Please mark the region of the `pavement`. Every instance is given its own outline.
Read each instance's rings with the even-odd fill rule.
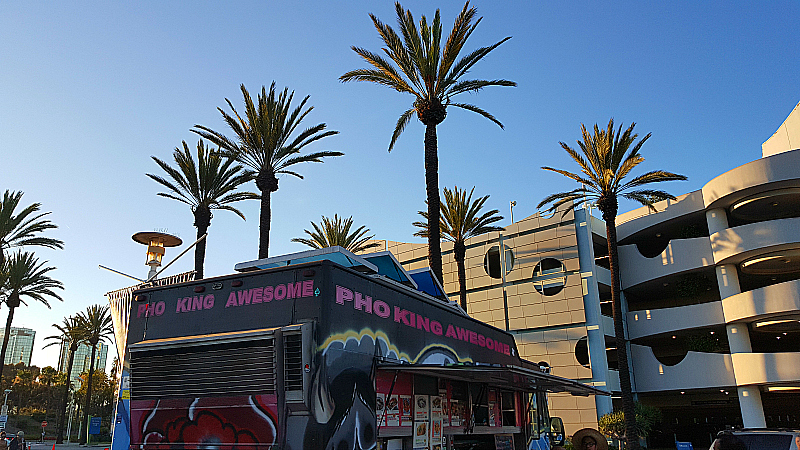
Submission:
[[[110,443],[101,443],[97,444],[93,443],[87,446],[82,446],[76,442],[66,442],[62,444],[56,444],[56,450],[60,449],[69,448],[75,450],[80,448],[101,449],[106,449],[111,447]],[[54,441],[46,441],[43,443],[36,441],[29,441],[30,446],[31,450],[52,450]]]

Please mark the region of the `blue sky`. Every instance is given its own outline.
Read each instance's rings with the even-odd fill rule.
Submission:
[[[306,2],[1,2],[0,16],[0,189],[23,190],[25,203],[40,202],[60,228],[51,235],[65,241],[64,251],[36,250],[37,255],[59,268],[51,274],[65,283],[64,302],[19,308],[13,324],[37,330],[33,364],[56,365],[56,349],[41,349],[43,337],[52,334],[51,324],[92,304],[106,302],[103,293],[129,285],[127,279],[97,268],[99,263],[140,277],[146,274],[144,247],[129,239],[134,232],[166,229],[191,243],[195,234],[189,207],[154,195],[161,190],[144,173],[159,173],[150,156],[168,159],[183,139],[194,148],[198,138],[188,130],[197,123],[228,133],[217,110],[228,97],[238,108],[241,104],[240,83],[253,92],[272,82],[295,90],[298,98],[309,94],[315,107],[305,124],[324,123],[341,133],[310,146],[309,150],[337,150],[347,155],[298,168],[305,180],[282,177],[273,201],[271,255],[303,250],[304,246],[289,242],[323,214],[352,216],[383,239],[418,242],[411,224],[424,204],[423,126],[415,119],[389,154],[386,150],[397,116],[411,105],[411,98],[377,85],[338,82],[342,73],[365,65],[349,46],[378,50],[381,44],[367,13],[373,13],[389,24],[396,23],[392,1]],[[761,147],[800,100],[800,45],[797,38],[800,8],[798,1],[660,2],[475,2],[483,21],[467,43],[469,50],[513,36],[472,70],[475,78],[515,80],[517,88],[491,88],[460,99],[483,107],[504,123],[505,130],[473,113],[452,108],[439,128],[440,186],[476,187],[476,194],[492,196],[488,204],[508,217],[509,201],[516,200],[515,219],[536,213],[535,205],[547,194],[573,188],[573,184],[538,167],[574,168],[557,142],[575,143],[582,123],[636,122],[639,134],[654,134],[641,151],[646,158],[641,170],[664,169],[688,175],[689,181],[663,186],[676,195],[696,190],[718,174],[760,157]],[[241,203],[247,222],[226,211],[215,212],[208,240],[206,275],[230,274],[234,264],[257,257],[258,203]],[[444,1],[439,2],[446,31],[464,3]],[[431,1],[403,2],[415,15],[434,15]],[[169,269],[173,273],[192,269],[192,257],[185,257]]]

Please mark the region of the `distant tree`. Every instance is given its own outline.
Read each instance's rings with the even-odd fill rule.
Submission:
[[[115,388],[111,380],[103,370],[95,370],[90,378],[88,371],[81,375],[82,380],[87,380],[91,378],[91,385],[87,382],[82,383],[80,388],[76,391],[75,396],[76,401],[82,404],[86,405],[89,391],[92,390],[90,408],[91,414],[96,416],[109,417],[113,412],[113,397]]]
[[[79,313],[77,317],[78,322],[84,333],[83,338],[85,343],[91,347],[90,369],[88,372],[88,377],[86,397],[84,403],[84,421],[82,430],[84,431],[80,437],[81,444],[85,444],[88,433],[88,419],[93,410],[91,406],[93,377],[95,372],[94,368],[97,344],[102,341],[109,341],[113,335],[113,329],[112,320],[108,306],[92,305],[87,308],[86,311]]]
[[[390,152],[396,141],[414,115],[425,125],[424,155],[428,216],[435,224],[439,222],[440,203],[438,179],[438,145],[436,128],[446,117],[448,105],[477,113],[503,128],[502,123],[489,113],[473,104],[451,102],[452,97],[465,93],[476,93],[488,86],[516,86],[516,82],[500,79],[490,80],[464,79],[472,67],[509,38],[509,36],[490,46],[479,48],[463,56],[459,56],[467,40],[480,22],[482,18],[476,18],[478,11],[467,2],[458,16],[446,41],[442,40],[442,27],[438,8],[430,26],[425,16],[421,17],[418,29],[410,11],[405,10],[398,1],[395,6],[400,34],[370,13],[373,23],[385,46],[381,55],[356,46],[351,48],[372,67],[350,71],[340,77],[340,81],[366,81],[379,84],[414,97],[413,107],[402,113],[397,121],[389,146]],[[428,256],[430,268],[438,280],[442,282],[442,263],[439,228],[434,228],[428,237]]]
[[[50,214],[49,212],[39,213],[41,203],[35,203],[17,212],[15,211],[21,200],[23,193],[6,190],[0,205],[0,268],[6,259],[5,252],[10,248],[24,246],[40,246],[59,249],[63,248],[63,242],[57,239],[40,236],[40,234],[48,230],[57,228],[57,226],[43,217]]]
[[[259,230],[259,259],[267,258],[269,249],[269,235],[271,224],[271,193],[278,191],[278,174],[286,174],[303,178],[292,166],[306,162],[321,162],[324,157],[343,156],[341,152],[329,151],[301,154],[302,150],[308,145],[323,138],[337,134],[338,131],[326,130],[326,123],[321,123],[306,129],[292,137],[295,131],[305,117],[313,110],[312,106],[305,107],[309,97],[308,95],[292,110],[293,90],[290,94],[287,87],[277,95],[273,81],[268,94],[263,86],[256,105],[243,84],[241,88],[245,104],[245,117],[240,116],[230,101],[226,98],[227,103],[233,113],[231,116],[222,109],[218,108],[224,120],[236,136],[232,139],[205,126],[195,125],[192,131],[207,139],[220,147],[225,155],[232,158],[255,171],[255,183],[261,194]]]
[[[49,277],[47,273],[55,269],[55,267],[44,267],[47,261],[39,263],[32,253],[18,251],[9,257],[0,269],[0,291],[9,310],[5,328],[5,334],[0,353],[0,382],[3,381],[1,377],[4,371],[6,353],[15,309],[22,303],[24,298],[35,300],[50,308],[48,297],[61,300],[60,296],[54,292],[54,289],[64,289],[61,282]]]
[[[489,195],[472,200],[474,186],[468,194],[456,186],[452,191],[445,187],[444,192],[445,201],[440,204],[440,233],[443,239],[453,242],[454,254],[458,272],[460,301],[463,310],[467,312],[467,303],[465,263],[466,246],[465,241],[472,237],[494,231],[502,231],[501,227],[490,225],[503,219],[498,210],[481,211]],[[428,237],[429,233],[428,211],[419,211],[419,213],[426,221],[416,222],[412,224],[420,229],[414,236]]]
[[[366,243],[374,237],[374,235],[367,235],[370,230],[363,225],[352,232],[350,231],[353,223],[352,215],[346,219],[340,218],[336,213],[333,219],[323,216],[319,225],[313,222],[310,223],[315,231],[303,230],[311,238],[292,238],[292,242],[302,243],[314,249],[326,248],[328,247],[339,246],[354,253],[381,246],[377,242],[370,243]]]
[[[643,404],[635,401],[636,429],[635,433],[637,437],[646,438],[655,427],[662,419],[662,414],[660,410],[653,406]],[[626,429],[623,411],[616,411],[603,415],[598,421],[598,430],[605,435],[615,439],[626,439]]]
[[[72,385],[70,378],[72,371],[74,360],[74,355],[85,336],[86,331],[77,317],[70,316],[64,318],[61,324],[53,324],[52,326],[58,330],[57,334],[46,337],[45,340],[51,340],[45,347],[57,345],[61,348],[62,343],[67,343],[69,352],[67,356],[67,366],[66,375],[63,386],[62,403],[60,409],[60,418],[58,424],[57,438],[56,443],[63,443],[63,428],[65,424],[65,417]]]
[[[30,369],[18,370],[15,378],[12,382],[12,391],[16,394],[19,406],[22,407],[29,406],[28,403],[34,387],[35,376]]]
[[[638,438],[630,437],[636,435],[636,422],[620,296],[620,284],[618,246],[616,234],[616,221],[619,197],[637,202],[655,211],[654,202],[676,198],[667,192],[651,189],[641,189],[643,185],[676,180],[686,180],[685,176],[659,170],[648,172],[626,181],[625,179],[645,158],[638,152],[651,135],[647,135],[636,143],[638,135],[633,132],[634,122],[623,132],[621,126],[615,131],[613,117],[609,122],[607,129],[602,130],[595,126],[592,134],[581,124],[582,140],[577,141],[580,153],[561,141],[560,145],[578,165],[581,170],[580,174],[543,166],[544,170],[556,172],[581,184],[582,186],[571,191],[552,194],[541,201],[538,208],[550,203],[549,211],[555,212],[560,206],[566,206],[564,214],[575,208],[580,200],[593,202],[601,212],[606,228],[610,272],[611,294],[620,382],[628,448],[639,450]]]
[[[46,386],[52,386],[55,382],[58,371],[51,366],[47,366],[42,368],[37,379],[38,382]]]
[[[183,149],[175,148],[173,155],[176,167],[172,167],[166,162],[154,156],[151,158],[168,174],[167,178],[148,173],[147,176],[171,191],[157,195],[184,203],[190,206],[194,217],[194,225],[197,229],[197,239],[206,234],[213,216],[212,210],[229,210],[245,220],[244,214],[229,204],[249,199],[259,199],[258,194],[236,191],[239,186],[251,179],[251,175],[240,165],[234,165],[234,161],[208,149],[201,139],[196,146],[197,162],[195,162],[186,142],[182,141]],[[195,246],[195,279],[202,279],[204,275],[204,263],[207,238]]]

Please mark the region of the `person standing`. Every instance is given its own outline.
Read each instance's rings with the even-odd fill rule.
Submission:
[[[8,450],[27,450],[27,444],[24,437],[24,433],[21,429],[17,433],[16,437],[14,437],[8,447]]]
[[[6,440],[6,433],[7,432],[4,431],[0,432],[0,450],[8,450],[8,443]]]

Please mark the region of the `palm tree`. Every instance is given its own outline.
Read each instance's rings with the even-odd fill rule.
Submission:
[[[58,334],[46,337],[45,340],[53,340],[44,347],[58,344],[60,348],[65,342],[69,344],[69,351],[66,370],[67,380],[63,397],[63,402],[60,411],[60,418],[58,422],[58,430],[56,443],[63,443],[63,428],[65,421],[66,412],[69,400],[69,395],[72,389],[72,381],[71,376],[74,360],[74,355],[84,338],[85,331],[76,317],[69,316],[63,319],[62,324],[52,324],[58,330]]]
[[[249,192],[236,192],[237,187],[250,180],[252,176],[239,165],[233,165],[235,161],[222,157],[220,153],[210,151],[200,139],[197,145],[197,164],[194,160],[186,142],[182,141],[183,149],[175,148],[173,155],[177,168],[172,167],[167,163],[154,156],[151,158],[167,173],[168,178],[147,173],[147,176],[171,191],[157,194],[189,205],[194,215],[194,225],[197,229],[197,240],[205,235],[213,217],[212,210],[216,209],[232,211],[244,220],[244,215],[229,204],[248,199],[258,199],[259,195]],[[195,250],[195,279],[201,279],[205,276],[203,270],[206,246],[206,239],[197,243]]]
[[[87,388],[87,393],[85,401],[83,430],[85,430],[80,437],[80,443],[85,444],[88,431],[88,424],[92,392],[92,382],[96,352],[97,342],[109,340],[113,334],[113,329],[112,320],[108,306],[92,305],[83,312],[79,313],[77,317],[78,322],[84,333],[83,342],[91,346],[90,368],[88,373]]]
[[[472,104],[450,102],[453,96],[467,92],[476,92],[488,86],[516,86],[516,82],[505,80],[484,80],[462,79],[473,66],[511,37],[505,38],[490,46],[479,48],[460,58],[459,54],[469,37],[482,19],[476,18],[477,10],[466,3],[456,19],[452,30],[442,48],[442,29],[439,10],[435,13],[433,22],[429,25],[425,16],[421,17],[419,30],[416,26],[411,12],[406,10],[397,2],[396,9],[400,34],[370,13],[371,18],[386,47],[382,49],[392,61],[385,60],[381,55],[359,47],[351,48],[374,68],[351,70],[340,77],[341,81],[367,81],[387,86],[399,92],[411,94],[415,99],[412,107],[401,114],[396,124],[389,146],[390,151],[414,114],[426,127],[424,143],[425,148],[424,157],[428,215],[434,223],[439,222],[438,149],[436,126],[445,119],[447,106],[453,106],[480,114],[503,128],[502,123],[489,113]],[[434,228],[428,236],[428,253],[429,265],[438,279],[442,281],[442,267],[440,237],[439,229]]]
[[[305,98],[292,110],[293,90],[290,94],[287,87],[277,95],[273,81],[268,94],[263,86],[256,106],[243,84],[241,88],[245,104],[245,118],[241,117],[228,98],[226,102],[234,114],[230,115],[222,109],[218,108],[224,120],[236,135],[233,140],[205,126],[195,125],[192,131],[218,145],[226,156],[230,157],[250,168],[255,172],[254,178],[261,195],[259,231],[259,259],[268,258],[269,236],[271,221],[271,193],[278,190],[277,174],[287,174],[303,179],[302,175],[294,171],[291,167],[304,162],[322,162],[323,157],[342,156],[342,152],[326,151],[300,154],[304,147],[321,139],[339,133],[332,130],[325,131],[326,124],[322,123],[309,127],[292,137],[295,131],[305,117],[313,110],[313,106],[306,106],[309,96]]]
[[[582,141],[577,141],[581,154],[563,142],[559,144],[581,168],[581,174],[574,173],[549,167],[543,169],[555,172],[581,183],[581,187],[568,192],[552,194],[540,202],[538,208],[551,203],[550,211],[554,211],[563,205],[567,205],[565,214],[577,206],[576,201],[590,201],[598,207],[606,224],[607,240],[611,273],[611,283],[613,314],[626,432],[628,448],[639,449],[638,438],[635,432],[635,408],[632,393],[620,297],[620,281],[615,220],[618,212],[618,197],[635,201],[655,211],[654,202],[676,198],[665,191],[639,188],[652,183],[679,180],[687,180],[685,176],[659,170],[646,173],[625,181],[625,179],[635,167],[645,160],[639,153],[642,146],[650,137],[650,133],[636,143],[638,135],[633,133],[634,122],[623,133],[622,125],[615,131],[612,117],[606,130],[600,130],[596,124],[591,135],[582,124]]]
[[[57,226],[48,220],[42,218],[50,212],[39,213],[41,203],[34,203],[15,214],[15,210],[19,205],[24,192],[15,192],[6,190],[0,205],[0,267],[5,259],[4,253],[8,248],[29,245],[43,246],[50,248],[63,248],[63,242],[56,239],[43,237],[37,235],[48,230],[57,228]]]
[[[56,267],[44,267],[47,261],[39,262],[38,258],[34,257],[33,253],[17,251],[0,267],[0,288],[9,311],[6,323],[4,339],[0,353],[0,383],[2,379],[2,375],[5,364],[5,358],[15,309],[21,304],[25,304],[22,299],[26,297],[41,302],[50,309],[47,297],[51,297],[60,300],[60,296],[52,290],[57,289],[63,289],[62,283],[45,275]]]
[[[374,237],[374,235],[365,236],[370,230],[362,226],[351,232],[353,221],[352,215],[346,219],[339,218],[337,213],[333,219],[323,216],[319,226],[313,222],[311,224],[315,231],[304,230],[305,233],[310,236],[310,239],[302,238],[293,238],[291,241],[305,244],[314,249],[339,246],[354,253],[381,246],[378,242],[366,243]]]
[[[467,303],[465,261],[466,248],[465,241],[472,237],[493,231],[502,231],[501,227],[490,225],[504,219],[496,209],[486,212],[481,211],[489,195],[472,200],[474,186],[467,196],[466,190],[460,189],[456,186],[452,191],[446,187],[443,189],[445,200],[440,206],[441,213],[439,230],[443,238],[453,243],[453,250],[458,272],[459,283],[460,303],[463,310],[467,312]],[[412,225],[421,228],[414,236],[429,237],[428,213],[424,211],[417,212],[426,220],[422,222],[416,222]]]

